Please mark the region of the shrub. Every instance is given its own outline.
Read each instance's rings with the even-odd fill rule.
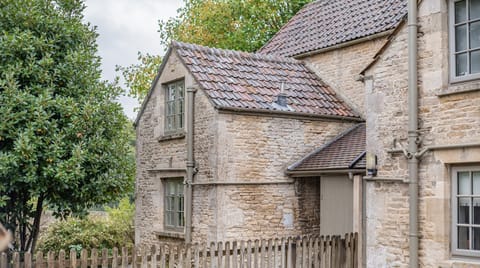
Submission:
[[[90,249],[94,248],[101,249],[106,248],[110,249],[114,247],[120,248],[125,247],[132,248],[134,243],[134,229],[133,225],[134,205],[129,202],[128,198],[124,198],[116,208],[106,208],[107,213],[107,217],[92,216],[81,218],[71,217],[65,220],[54,223],[49,227],[45,233],[40,235],[38,250],[43,252],[52,251],[56,252],[62,249],[67,250],[74,249],[78,251],[82,249]]]

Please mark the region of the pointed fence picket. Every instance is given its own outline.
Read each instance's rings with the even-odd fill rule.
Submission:
[[[279,238],[264,240],[213,242],[206,244],[196,244],[189,245],[166,243],[160,243],[150,248],[137,248],[131,251],[124,247],[120,250],[116,248],[99,250],[95,249],[88,251],[84,249],[78,252],[73,249],[69,252],[38,252],[35,256],[29,253],[22,254],[15,252],[9,255],[5,253],[0,254],[0,268],[92,268],[127,268],[224,268],[296,268],[358,268],[358,233],[350,233],[343,237],[337,236],[310,236]]]

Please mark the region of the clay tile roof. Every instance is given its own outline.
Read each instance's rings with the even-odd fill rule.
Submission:
[[[407,0],[321,0],[308,4],[302,9],[265,45],[258,52],[291,57],[336,45],[342,43],[375,34],[394,29],[407,14]]]
[[[361,169],[365,168],[366,129],[365,124],[361,123],[356,125],[348,130],[344,132],[328,143],[309,154],[299,161],[289,167],[288,168],[287,173],[292,173],[304,171],[316,171],[342,169]]]
[[[177,54],[211,100],[217,109],[228,108],[247,110],[291,112],[319,116],[329,116],[360,119],[359,115],[338,98],[334,91],[322,81],[300,61],[293,59],[276,56],[210,48],[202,46],[177,42],[171,42]],[[276,104],[277,97],[281,92],[282,81],[284,85],[284,92],[287,97],[287,107]]]

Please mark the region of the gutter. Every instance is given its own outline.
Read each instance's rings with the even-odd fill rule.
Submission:
[[[396,29],[393,29],[371,35],[345,42],[335,45],[319,49],[296,55],[292,58],[299,59],[326,52],[343,48],[350,46],[380,38],[391,35],[394,31]]]
[[[192,208],[193,204],[192,199],[193,196],[192,191],[192,185],[195,172],[194,149],[194,97],[197,89],[189,87],[186,91],[187,91],[187,153],[187,160],[186,164],[187,170],[187,177],[185,183],[185,237],[185,243],[189,245],[192,241]]]
[[[323,115],[313,114],[301,112],[281,111],[275,110],[269,110],[254,108],[244,108],[230,107],[216,106],[215,108],[221,112],[241,113],[255,115],[261,114],[274,115],[282,115],[290,117],[312,118],[325,119],[329,119],[345,121],[364,122],[365,120],[359,117],[348,116],[330,115]]]
[[[418,68],[417,64],[418,50],[417,46],[418,22],[418,5],[417,0],[408,0],[408,153],[412,156],[417,156],[419,140],[418,125]],[[419,172],[418,168],[419,160],[417,157],[408,157],[409,193],[409,268],[418,268],[419,253],[418,251],[419,245],[418,220],[418,198],[418,178]]]
[[[290,176],[293,177],[314,177],[319,176],[325,174],[347,174],[351,173],[353,175],[357,175],[359,174],[364,175],[365,173],[365,168],[358,168],[354,169],[348,168],[339,168],[335,169],[335,168],[330,170],[326,169],[321,170],[315,169],[310,170],[292,171],[286,171],[285,174]]]

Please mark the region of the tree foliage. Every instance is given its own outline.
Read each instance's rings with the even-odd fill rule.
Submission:
[[[262,46],[302,7],[312,0],[184,0],[184,6],[178,10],[176,16],[168,20],[159,22],[160,43],[166,47],[173,40],[219,48],[253,52],[257,50]],[[126,67],[119,67],[132,96],[137,97],[141,102],[150,88],[150,84],[158,69],[160,62],[160,57],[156,56],[139,54],[140,63]]]
[[[121,66],[117,66],[116,71],[120,71],[125,81],[125,85],[129,88],[129,95],[135,98],[140,101],[144,99],[147,93],[150,88],[151,84],[155,77],[162,60],[161,56],[148,54],[149,53],[144,54],[138,51],[138,59],[139,63],[131,65],[126,67]]]
[[[47,205],[59,218],[74,214],[84,214],[89,207],[109,202],[116,199],[132,186],[133,164],[129,160],[128,131],[125,127],[128,123],[120,105],[114,101],[121,92],[120,88],[100,80],[100,61],[96,54],[96,33],[94,28],[82,22],[84,6],[82,0],[1,0],[0,6],[0,186],[0,220],[14,233],[16,250],[30,251],[35,247],[42,210]]]
[[[161,43],[165,45],[169,44],[171,40],[177,40],[212,47],[252,52],[256,51],[268,41],[298,10],[312,0],[185,0],[185,6],[179,9],[177,16],[166,21],[159,22],[160,29]]]

